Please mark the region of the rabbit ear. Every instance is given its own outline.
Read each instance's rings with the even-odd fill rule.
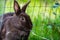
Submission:
[[[15,0],[14,1],[14,8],[16,15],[19,15],[21,11],[20,7],[17,1]]]
[[[22,10],[24,13],[27,7],[30,2],[30,0],[22,7]]]

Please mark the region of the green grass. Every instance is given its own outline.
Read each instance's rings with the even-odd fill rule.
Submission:
[[[47,3],[47,7],[45,7],[45,1],[44,0],[31,0],[31,3],[29,5],[26,12],[30,17],[32,21],[33,25],[33,27],[29,37],[29,40],[60,40],[60,6],[56,8],[52,8],[53,5],[55,4],[55,1],[52,0],[46,0]],[[7,13],[7,12],[14,12],[14,10],[13,10],[13,1],[11,0],[11,1],[7,0],[6,4],[5,13]],[[23,0],[23,1],[22,0],[18,0],[19,4],[23,5],[23,3],[26,3],[27,2],[27,0]],[[0,14],[3,10],[2,8],[0,8],[1,11],[0,11]],[[55,12],[56,13],[56,15],[52,13]],[[12,8],[10,8],[10,5]],[[9,8],[7,8],[8,6]],[[12,1],[12,2],[11,1]],[[10,4],[11,3],[11,4]]]

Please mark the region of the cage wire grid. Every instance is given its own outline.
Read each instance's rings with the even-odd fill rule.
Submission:
[[[43,6],[41,6],[41,2],[38,7],[37,5],[35,6],[35,5],[38,1],[36,0],[33,2],[34,4],[33,6],[31,6],[30,5],[28,6],[27,11],[26,11],[28,15],[30,15],[30,17],[31,17],[32,21],[34,23],[34,16],[35,18],[38,18],[38,15],[40,15],[41,14],[42,15],[42,18],[41,19],[42,21],[44,21],[45,19],[48,18],[49,23],[51,18],[53,19],[52,17],[53,17],[51,13],[51,10],[54,10],[53,12],[55,16],[54,16],[56,18],[56,17],[59,17],[56,15],[57,14],[57,8],[50,8],[51,7],[51,5],[47,5],[47,0],[45,0],[44,5]],[[6,13],[6,12],[12,12],[12,11],[15,11],[13,10],[13,6],[12,6],[14,0],[2,0],[0,1],[1,3],[0,3],[0,6],[2,4],[3,6],[0,7],[0,12],[2,14]],[[34,35],[35,34],[37,37],[38,35],[36,35],[36,33],[33,32],[34,31],[36,32],[37,30],[36,30],[36,27],[34,28],[34,30],[32,30],[32,33]],[[7,3],[9,1],[10,2],[9,4],[10,4],[10,6],[6,6]],[[49,13],[47,13],[48,10],[47,10],[49,8],[52,9],[50,10]],[[32,12],[31,11],[28,11],[29,9],[32,9]],[[2,15],[2,20],[0,19],[1,21],[3,20],[3,15]],[[33,24],[33,26],[36,26],[37,24]],[[47,39],[48,38],[40,37],[41,38]],[[54,2],[57,2],[57,0],[55,0]],[[35,10],[39,9],[38,11],[35,11]],[[25,3],[22,0],[23,4]],[[21,1],[21,0],[17,0],[17,1]],[[42,0],[39,0],[39,1],[42,1]],[[1,11],[1,8],[2,8],[2,11]],[[46,34],[47,34],[47,31],[46,31]],[[31,12],[30,14],[28,13]],[[20,2],[19,4],[21,4]],[[56,9],[55,11],[54,9]],[[42,25],[41,23],[40,25]],[[52,40],[54,40],[51,38]],[[8,8],[8,11],[7,11]],[[41,12],[42,9],[42,12]],[[59,16],[60,16],[60,13]],[[43,22],[40,22],[43,23]],[[45,23],[48,24],[48,23]],[[2,3],[2,2],[4,2]],[[43,8],[41,9],[41,8]],[[55,13],[56,12],[56,14]],[[33,14],[33,13],[35,13]],[[40,18],[39,19],[40,20]],[[32,0],[31,0],[32,1]],[[44,1],[44,0],[43,0]],[[60,10],[59,10],[60,11]],[[46,13],[45,12],[46,12]],[[37,16],[36,15],[37,15]],[[48,16],[47,15],[48,15]],[[47,16],[47,17],[46,17]],[[44,25],[44,24],[43,24]],[[47,29],[48,30],[48,29]],[[38,38],[39,39],[39,38]]]

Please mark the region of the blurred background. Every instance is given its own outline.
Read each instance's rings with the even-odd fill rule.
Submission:
[[[33,23],[33,27],[29,37],[29,40],[60,40],[60,0],[31,0],[31,2],[27,8],[26,12],[30,17]],[[14,12],[13,6],[14,0],[0,0],[0,15],[5,14],[3,13]],[[22,9],[22,6],[29,0],[17,0],[21,7]]]

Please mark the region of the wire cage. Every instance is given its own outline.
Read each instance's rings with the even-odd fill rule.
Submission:
[[[60,40],[60,0],[31,0],[31,2],[28,7],[26,11],[26,13],[30,16],[33,23],[33,27],[29,37],[29,40]],[[0,0],[0,15],[10,12],[14,12],[13,6],[14,0]],[[22,9],[22,5],[23,5],[29,0],[17,0],[21,7]]]

